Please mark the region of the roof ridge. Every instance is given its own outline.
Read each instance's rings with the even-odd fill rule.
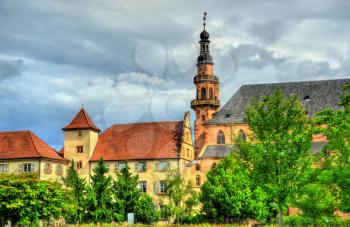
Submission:
[[[24,132],[22,133],[29,132],[31,131],[29,130],[16,130],[12,131],[0,131],[0,134],[9,133],[19,133]]]
[[[183,120],[179,120],[175,121],[175,120],[173,121],[159,121],[143,122],[127,123],[121,123],[113,124],[111,127],[115,126],[128,125],[146,124],[162,123],[173,123],[178,122],[176,123],[183,122],[185,121]]]
[[[29,135],[33,145],[37,154],[39,154],[40,157],[42,157],[42,155],[38,150],[36,145],[35,144],[32,135],[33,137],[32,133],[33,134],[29,129],[28,131]]]
[[[248,84],[244,84],[240,86],[242,87],[248,86],[261,85],[270,85],[287,84],[303,83],[314,82],[321,82],[332,81],[349,80],[350,82],[350,78],[341,78],[337,79],[328,79],[312,80],[297,81],[281,82],[272,82],[262,83]]]

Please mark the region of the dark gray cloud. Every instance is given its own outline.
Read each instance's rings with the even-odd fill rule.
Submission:
[[[151,120],[165,120],[182,119],[183,112],[190,109],[190,102],[194,95],[193,79],[198,51],[198,42],[203,11],[208,10],[208,19],[207,28],[211,36],[211,49],[215,64],[215,73],[220,77],[222,105],[231,96],[240,85],[250,83],[340,78],[349,76],[350,66],[350,33],[346,28],[350,26],[349,2],[342,0],[298,0],[294,1],[258,0],[240,1],[236,0],[204,1],[169,1],[157,0],[144,2],[140,1],[108,0],[104,1],[92,0],[57,1],[53,0],[0,0],[0,107],[0,130],[31,129],[48,142],[58,148],[62,143],[62,134],[60,130],[70,120],[83,104],[97,124],[103,129],[114,123]]]
[[[23,60],[19,59],[13,60],[8,60],[0,59],[0,81],[9,77],[16,76],[20,75],[22,71],[23,67]]]

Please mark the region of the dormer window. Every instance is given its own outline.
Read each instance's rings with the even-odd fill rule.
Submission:
[[[230,114],[228,113],[226,113],[224,117],[226,118],[224,119],[229,119],[230,118]]]

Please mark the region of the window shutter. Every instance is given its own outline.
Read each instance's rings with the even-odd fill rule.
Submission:
[[[158,171],[159,167],[158,169],[158,164],[160,163],[156,162],[155,163],[155,171]]]
[[[159,187],[159,185],[158,181],[155,181],[154,184],[154,194],[158,194],[159,192],[158,188],[159,189],[158,185]]]
[[[35,164],[33,162],[31,165],[32,168],[32,172],[35,172]]]
[[[136,162],[135,165],[135,171],[138,171],[138,162]]]
[[[119,169],[119,163],[117,161],[115,164],[115,171],[118,171]]]

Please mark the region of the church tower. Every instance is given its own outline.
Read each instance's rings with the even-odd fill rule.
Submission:
[[[219,81],[218,77],[213,74],[213,65],[214,65],[212,56],[210,55],[209,46],[210,42],[209,38],[209,34],[206,30],[206,17],[207,13],[205,11],[203,19],[203,30],[200,35],[200,54],[197,59],[197,72],[194,78],[194,82],[196,86],[196,99],[191,102],[191,107],[194,111],[196,116],[195,123],[195,153],[197,157],[201,149],[205,143],[205,130],[203,124],[206,121],[212,118],[214,113],[218,111],[220,107],[219,88]]]

